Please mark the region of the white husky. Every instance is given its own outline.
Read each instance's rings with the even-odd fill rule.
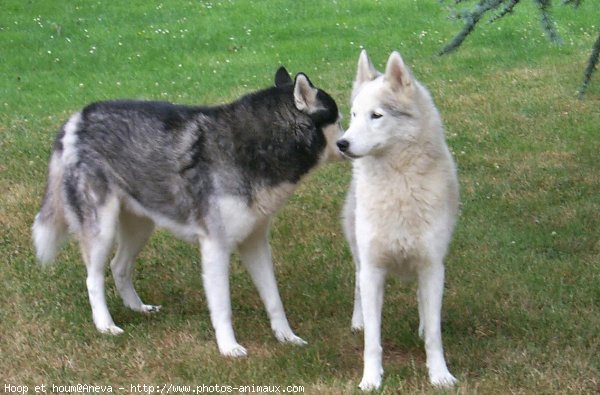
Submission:
[[[444,280],[444,267],[443,262],[457,217],[458,201],[458,185],[455,165],[445,142],[443,127],[437,110],[427,90],[412,75],[397,52],[390,54],[384,75],[375,70],[364,49],[359,58],[357,75],[352,94],[352,115],[350,127],[337,143],[341,152],[353,160],[353,179],[344,210],[344,229],[356,262],[356,286],[352,327],[356,330],[364,328],[364,371],[360,388],[368,391],[380,387],[382,378],[381,316],[385,277],[389,270],[405,278],[416,278],[418,285],[419,335],[424,338],[430,382],[436,386],[451,386],[457,381],[448,370],[444,357],[441,336],[441,310]]]

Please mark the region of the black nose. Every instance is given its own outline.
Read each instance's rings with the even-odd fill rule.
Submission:
[[[340,139],[342,140],[338,140],[336,144],[341,152],[346,152],[348,149],[350,145],[350,143],[349,141],[345,139]]]

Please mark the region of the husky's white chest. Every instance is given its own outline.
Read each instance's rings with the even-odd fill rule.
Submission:
[[[356,184],[356,229],[359,248],[369,255],[369,259],[398,272],[404,276],[412,276],[418,263],[427,249],[424,244],[428,243],[440,222],[445,217],[437,191],[429,185],[419,174],[378,171],[371,169],[363,169],[359,168],[355,170]]]

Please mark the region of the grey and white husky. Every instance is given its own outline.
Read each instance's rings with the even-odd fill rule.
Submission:
[[[160,306],[144,304],[133,287],[134,260],[156,226],[165,228],[182,238],[199,243],[202,257],[202,277],[219,351],[224,355],[235,357],[247,355],[246,349],[238,344],[232,327],[229,279],[230,254],[237,248],[266,308],[275,337],[282,342],[305,344],[290,328],[278,291],[268,241],[270,220],[292,193],[303,176],[319,164],[339,156],[335,143],[342,133],[337,105],[327,93],[313,86],[305,74],[299,72],[293,80],[283,67],[276,72],[275,86],[249,94],[230,104],[211,107],[195,107],[145,101],[113,101],[93,103],[69,118],[58,134],[50,160],[48,182],[44,199],[33,225],[33,238],[38,258],[43,263],[50,263],[69,232],[78,240],[87,271],[86,283],[94,321],[98,331],[119,335],[123,330],[115,325],[107,307],[104,280],[105,266],[114,241],[119,245],[110,265],[117,289],[127,308],[146,313],[157,312]]]
[[[353,161],[353,179],[344,210],[344,229],[356,263],[356,288],[352,328],[364,330],[364,372],[360,386],[364,391],[380,387],[383,372],[380,329],[385,277],[388,272],[395,272],[406,278],[416,278],[418,283],[419,335],[424,338],[430,382],[437,386],[450,386],[456,381],[447,368],[443,352],[441,336],[441,310],[444,281],[444,260],[456,220],[458,208],[458,183],[454,162],[446,144],[441,120],[430,94],[412,75],[397,52],[390,54],[384,74],[377,72],[364,50],[360,55],[357,74],[352,93],[352,116],[350,125],[337,144],[340,150]]]

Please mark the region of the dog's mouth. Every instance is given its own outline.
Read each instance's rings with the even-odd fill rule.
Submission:
[[[336,142],[339,151],[344,158],[349,159],[356,159],[360,157],[360,156],[353,154],[350,150],[350,141],[346,139],[342,138]]]
[[[363,156],[353,154],[353,153],[347,151],[345,152],[340,151],[341,154],[343,158],[351,160],[356,159],[358,159],[362,157]]]

